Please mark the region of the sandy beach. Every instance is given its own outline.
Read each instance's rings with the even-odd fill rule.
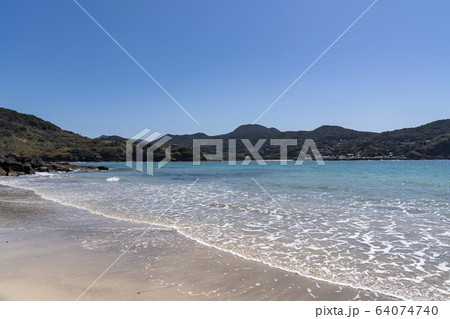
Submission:
[[[172,230],[153,226],[90,290],[86,290],[149,225],[127,222],[93,214],[88,211],[45,200],[31,191],[0,185],[0,300],[76,300],[82,295],[81,300],[373,300],[389,300],[389,297],[365,291],[314,280],[248,260],[200,244],[184,237]]]

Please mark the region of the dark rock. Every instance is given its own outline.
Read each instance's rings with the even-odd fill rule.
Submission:
[[[50,164],[50,166],[51,170],[61,172],[68,172],[72,171],[75,167],[75,166],[68,163],[52,163],[54,164]]]
[[[5,176],[5,171],[7,176],[18,176],[28,174],[34,174],[35,170],[30,160],[24,157],[20,157],[13,154],[8,155],[0,157],[0,169],[1,167],[0,175]],[[38,159],[34,159],[36,163],[39,163]]]
[[[29,162],[34,169],[36,169],[40,167],[45,165],[44,161],[40,158],[36,157],[29,159]]]
[[[67,162],[57,163],[48,163],[44,162],[41,158],[37,157],[29,158],[17,156],[13,154],[4,156],[0,156],[0,176],[18,176],[28,174],[34,174],[36,171],[41,172],[68,172],[79,169],[88,171],[92,170],[96,170],[103,171],[109,170],[109,168],[105,166],[79,166],[73,165]]]
[[[24,173],[27,174],[34,174],[35,172],[35,171],[30,163],[27,162],[23,164]]]
[[[21,175],[25,174],[25,168],[23,164],[19,162],[15,159],[10,157],[3,160],[2,164],[1,162],[1,166],[8,174],[8,176],[14,176]]]
[[[13,171],[9,171],[8,174],[8,176],[18,176],[25,175],[25,173],[23,172]]]
[[[105,166],[95,166],[83,165],[77,166],[73,165],[71,166],[75,169],[79,169],[89,171],[96,170],[105,171],[109,170],[109,168]]]

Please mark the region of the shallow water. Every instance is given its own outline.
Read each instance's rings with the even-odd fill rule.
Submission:
[[[198,167],[188,163],[170,163],[151,176],[127,168],[124,163],[95,163],[111,167],[109,172],[78,172],[59,174],[44,174],[14,178],[0,178],[2,184],[30,189],[46,198],[66,204],[88,209],[93,212],[111,217],[173,228],[183,235],[202,243],[234,254],[317,279],[363,288],[407,299],[436,300],[448,300],[450,296],[450,258],[448,253],[450,245],[450,161],[365,161],[361,162],[328,162],[323,167],[311,162],[296,167],[292,161],[286,167],[277,162],[268,162],[266,166],[259,166],[252,162],[249,166],[230,166],[225,163],[202,163]],[[192,188],[187,187],[199,178]]]

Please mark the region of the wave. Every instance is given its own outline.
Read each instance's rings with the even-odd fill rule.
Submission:
[[[42,198],[59,204],[65,206],[72,207],[105,217],[128,222],[143,224],[149,224],[158,227],[166,228],[168,231],[172,230],[187,238],[205,246],[214,248],[221,251],[229,253],[241,258],[252,261],[264,264],[271,267],[299,275],[304,277],[337,285],[340,285],[372,292],[373,293],[380,294],[403,300],[407,300],[404,297],[388,292],[376,290],[371,287],[358,286],[347,282],[331,280],[315,276],[296,270],[285,267],[266,260],[260,259],[240,253],[234,250],[215,245],[204,240],[199,237],[193,236],[187,233],[185,229],[192,227],[199,226],[201,225],[189,224],[171,224],[165,223],[157,219],[150,220],[141,220],[134,218],[127,218],[120,216],[109,214],[96,209],[88,208],[78,205],[65,202],[55,198],[47,196],[32,188],[21,185],[10,185],[1,181],[0,184],[11,187],[33,191],[36,194]]]
[[[10,185],[7,182],[7,186],[15,187],[30,190],[44,198],[63,205],[70,206],[88,211],[106,217],[130,222],[146,224],[152,224],[159,227],[175,230],[180,234],[203,245],[227,252],[239,257],[261,263],[279,269],[317,280],[364,290],[404,300],[418,298],[409,294],[405,291],[396,291],[393,289],[375,287],[369,284],[356,284],[357,280],[353,280],[341,272],[337,273],[335,268],[328,269],[333,274],[327,278],[311,274],[312,270],[305,264],[303,269],[288,266],[275,258],[269,257],[263,255],[259,256],[253,251],[245,251],[239,247],[231,248],[223,243],[215,242],[211,232],[205,235],[203,231],[208,227],[214,227],[214,223],[208,224],[203,224],[192,222],[181,222],[166,220],[166,221],[146,215],[118,214],[104,206],[78,205],[73,203],[69,203],[65,200],[56,198],[50,194],[46,194],[33,187],[22,185]],[[261,214],[267,216],[272,216],[276,218],[289,217],[289,215],[283,213],[278,209],[263,209],[251,206],[232,204],[226,202],[214,201],[204,201],[201,205],[208,206],[217,209],[217,215],[219,218],[222,210],[228,210],[234,212],[244,212],[250,214]],[[381,251],[386,248],[377,247],[371,240],[376,240],[376,238],[364,238],[369,246],[374,252]],[[441,264],[441,270],[447,268],[447,264]],[[115,189],[120,186],[108,185],[110,190],[112,186]],[[293,250],[297,249],[296,245],[291,247]],[[324,250],[319,247],[319,253]],[[254,225],[253,228],[257,229],[258,225]],[[423,299],[425,295],[418,295]],[[110,179],[115,179],[118,177],[114,176]],[[191,200],[188,205],[193,205]],[[329,265],[324,262],[324,267]],[[354,238],[358,239],[357,233]],[[129,194],[134,194],[131,190]],[[242,215],[236,215],[237,218]],[[268,220],[265,217],[263,221]],[[356,226],[365,226],[361,224]],[[341,279],[336,278],[339,275]],[[212,222],[216,221],[212,218]],[[444,296],[446,292],[442,292]]]

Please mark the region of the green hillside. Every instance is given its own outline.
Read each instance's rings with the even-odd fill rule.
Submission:
[[[313,139],[318,147],[322,155],[327,159],[374,159],[378,158],[421,159],[450,159],[450,119],[434,122],[414,128],[409,128],[380,133],[365,132],[357,131],[336,126],[322,126],[312,131],[292,131],[282,132],[274,128],[269,128],[259,125],[243,125],[231,132],[226,134],[211,136],[202,133],[179,135],[169,135],[173,138],[169,142],[172,146],[172,160],[184,161],[192,159],[192,151],[193,139],[223,139],[225,154],[228,150],[228,139],[237,139],[238,160],[250,154],[240,139],[248,139],[254,144],[260,139],[268,139],[260,150],[260,154],[267,159],[279,159],[279,146],[270,146],[269,139],[298,139],[298,146],[289,148],[288,155],[293,158],[297,156],[305,139]],[[113,161],[126,161],[125,147],[126,139],[118,136],[103,136],[94,139],[86,137],[64,130],[49,122],[32,115],[22,114],[12,110],[0,108],[0,155],[14,154],[19,156],[32,157],[39,157],[46,161],[90,161],[94,162]],[[155,161],[164,157],[164,150],[159,150],[155,155]],[[214,151],[212,148],[201,148],[206,152]]]
[[[29,158],[34,157],[38,157],[46,161],[70,161],[75,162],[79,161],[92,162],[126,161],[126,138],[115,136],[103,136],[94,139],[82,136],[69,131],[63,130],[57,126],[47,121],[41,119],[33,115],[24,114],[4,108],[0,108],[0,156],[5,155],[12,154]],[[177,161],[192,160],[192,147],[177,146],[172,148],[172,160]],[[164,149],[159,149],[154,155],[155,160],[159,160],[165,157]]]
[[[298,145],[289,147],[288,152],[289,157],[293,158],[297,156],[305,139],[313,139],[322,155],[329,159],[368,159],[387,158],[410,159],[450,159],[450,119],[437,121],[418,127],[379,133],[357,131],[336,126],[322,126],[312,131],[290,131],[282,132],[273,128],[269,128],[259,125],[244,125],[227,134],[212,136],[207,136],[201,133],[190,135],[171,135],[172,139],[170,143],[178,145],[192,145],[193,138],[224,139],[224,152],[228,152],[228,139],[237,139],[236,147],[239,159],[250,154],[240,139],[249,139],[253,145],[260,139],[267,139],[266,143],[261,147],[259,151],[263,158],[272,159],[279,158],[279,147],[270,145],[269,139],[298,139]],[[205,152],[213,151],[213,148],[204,147]]]
[[[125,159],[125,153],[122,140],[91,139],[68,131],[63,130],[57,126],[32,115],[22,114],[12,110],[0,108],[0,154],[14,154],[29,157],[37,156],[46,161],[112,161]]]

